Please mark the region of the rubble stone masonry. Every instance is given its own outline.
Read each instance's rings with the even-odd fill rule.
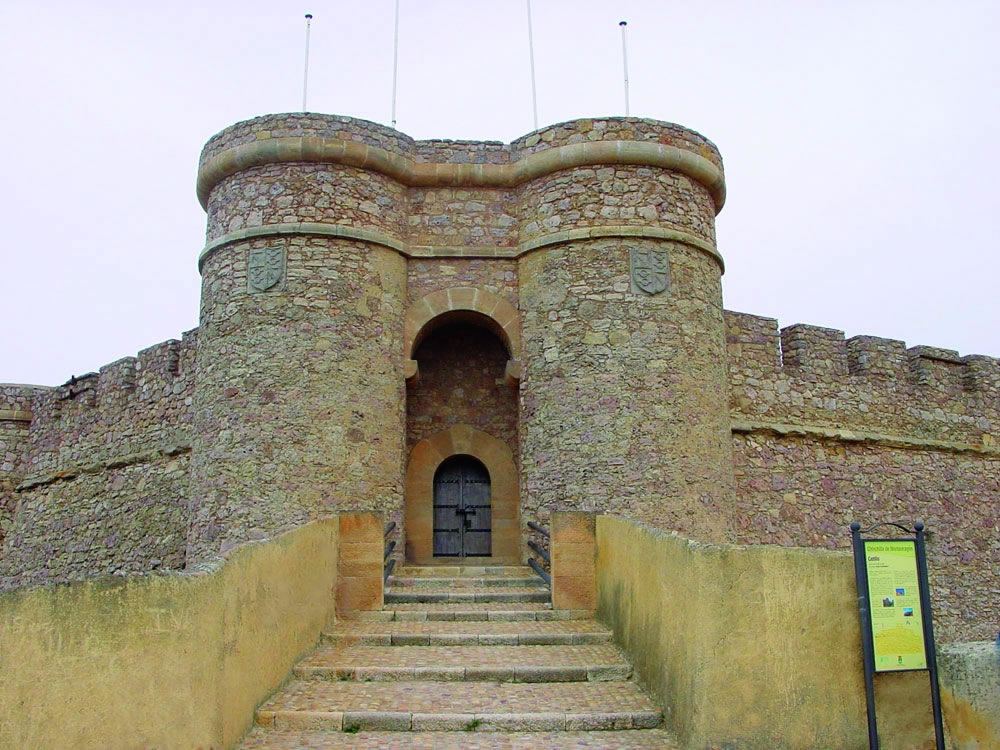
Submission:
[[[430,550],[432,481],[438,464],[456,451],[473,453],[495,472],[497,550],[517,560],[517,530],[558,510],[609,512],[701,541],[847,548],[849,522],[925,521],[939,635],[946,640],[994,637],[1000,617],[1000,361],[865,336],[847,339],[837,331],[724,311],[714,218],[726,200],[721,155],[710,141],[678,125],[639,118],[590,118],[549,126],[511,142],[416,141],[390,128],[346,117],[303,113],[265,116],[235,124],[210,139],[201,156],[197,193],[207,213],[200,329],[57,387],[0,385],[0,587],[200,565],[246,540],[262,539],[337,511],[370,509],[399,522],[399,549]]]

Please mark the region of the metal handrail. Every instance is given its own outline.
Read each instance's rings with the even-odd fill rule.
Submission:
[[[551,563],[551,559],[549,553],[545,549],[541,547],[533,540],[529,540],[528,544],[529,548],[533,550],[537,554],[547,563]]]
[[[528,563],[531,568],[536,572],[549,587],[551,587],[551,577],[533,558],[529,558]]]
[[[551,567],[551,561],[550,554],[539,544],[533,539],[529,539],[527,545],[531,551],[535,553],[540,559],[544,561],[544,566],[535,559],[529,556],[528,565],[544,582],[551,590],[551,575],[544,567]],[[530,530],[540,535],[546,539],[550,537],[548,530],[544,527],[533,521],[528,521],[527,525]]]
[[[396,539],[386,541],[383,559],[384,563],[383,584],[387,581],[394,568],[396,561],[391,555],[397,544]],[[384,539],[387,539],[392,532],[396,529],[396,522],[393,521],[386,524],[384,531]]]
[[[550,537],[548,530],[536,523],[532,521],[528,521],[527,526],[531,529],[541,534],[546,538]]]

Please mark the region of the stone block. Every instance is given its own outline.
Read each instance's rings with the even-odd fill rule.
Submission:
[[[586,512],[563,511],[553,513],[550,531],[552,544],[569,543],[594,543],[596,536],[595,514]]]
[[[591,612],[596,608],[597,600],[595,576],[591,575],[586,577],[568,576],[561,576],[553,579],[553,588],[552,595],[553,607],[558,610],[568,609],[577,610],[584,610]]]

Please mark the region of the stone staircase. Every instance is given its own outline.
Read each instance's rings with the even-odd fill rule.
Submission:
[[[295,667],[293,680],[258,709],[255,726],[241,748],[461,748],[677,748],[662,728],[662,712],[631,679],[632,667],[611,641],[611,633],[583,610],[552,610],[548,588],[526,567],[405,566],[389,579],[382,612],[357,612],[357,617],[340,621],[323,635],[321,644]]]

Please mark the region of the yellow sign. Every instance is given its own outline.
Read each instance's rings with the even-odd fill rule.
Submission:
[[[865,540],[863,543],[867,572],[870,619],[874,650],[874,666],[876,672],[923,669],[928,668],[919,593],[915,540]]]

